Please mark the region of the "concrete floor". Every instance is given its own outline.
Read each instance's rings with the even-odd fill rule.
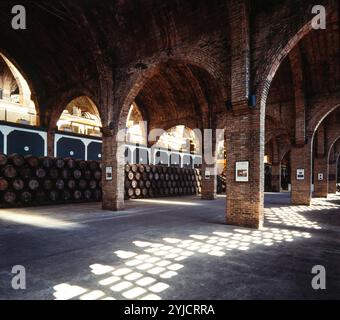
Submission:
[[[265,228],[259,231],[224,225],[224,215],[225,197],[220,197],[216,202],[205,202],[193,197],[144,201],[128,201],[126,211],[119,213],[102,212],[98,204],[86,204],[14,210],[0,210],[0,299],[229,299],[340,299],[340,194],[326,199],[313,200],[312,207],[290,207],[288,194],[266,194],[266,217]],[[314,291],[311,286],[312,276],[311,271],[314,265],[323,265],[327,272],[327,291]],[[27,290],[17,291],[11,288],[12,270],[13,265],[22,265],[26,268]]]

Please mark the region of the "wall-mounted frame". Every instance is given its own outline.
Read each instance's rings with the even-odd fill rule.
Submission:
[[[111,167],[106,167],[105,170],[105,177],[106,181],[112,181],[113,179],[113,168]]]
[[[296,178],[298,180],[304,180],[305,178],[305,170],[303,169],[297,169],[297,173]]]
[[[249,161],[238,161],[240,162],[236,162],[235,168],[236,176],[236,182],[249,182]]]

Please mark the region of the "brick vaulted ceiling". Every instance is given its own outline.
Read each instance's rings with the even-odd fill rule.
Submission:
[[[268,121],[266,123],[267,135],[274,131],[281,132],[286,132],[293,140],[294,134],[294,126],[295,112],[294,79],[293,74],[299,67],[302,71],[302,84],[306,109],[306,113],[307,119],[312,116],[313,111],[311,101],[326,97],[333,94],[337,94],[340,90],[340,50],[339,13],[336,12],[328,18],[326,30],[313,30],[300,41],[295,49],[297,50],[301,58],[301,65],[292,65],[289,55],[281,65],[272,83],[267,102],[266,116]]]
[[[205,51],[207,59],[218,61],[218,71],[222,76],[213,74],[227,93],[230,92],[230,71],[231,57],[228,0],[161,0],[74,0],[44,1],[28,0],[22,1],[27,11],[27,31],[14,31],[11,27],[11,8],[18,2],[10,0],[0,0],[0,25],[1,31],[0,50],[11,59],[23,73],[32,87],[41,110],[54,107],[48,101],[63,94],[72,88],[84,86],[95,93],[99,86],[98,80],[102,73],[100,63],[106,63],[114,74],[116,69],[128,65],[133,65],[141,60],[162,52],[171,56],[171,51],[178,47],[188,47],[196,45],[195,50]],[[153,124],[167,120],[179,121],[189,116],[194,119],[205,112],[204,101],[209,105],[216,104],[214,111],[221,112],[216,103],[217,95],[216,83],[201,69],[190,64],[170,63],[150,78],[135,100]],[[305,91],[308,98],[337,89],[339,82],[339,18],[337,13],[329,18],[327,31],[313,31],[299,43],[299,49],[303,58],[303,68]],[[268,101],[268,114],[280,124],[292,113],[293,95],[290,65],[287,59],[279,69],[272,85]],[[256,25],[262,25],[256,17],[273,17],[273,10],[283,12],[280,16],[285,18],[285,8],[288,16],[297,3],[309,2],[302,0],[275,0],[263,1],[255,0],[251,2],[251,25],[251,33],[262,29]],[[156,108],[156,104],[164,106],[164,108]],[[281,111],[274,110],[279,106]]]

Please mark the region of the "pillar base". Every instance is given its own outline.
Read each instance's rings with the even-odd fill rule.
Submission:
[[[294,193],[296,194],[292,194],[291,197],[291,204],[294,205],[299,205],[310,206],[311,204],[311,197],[306,197],[305,193],[298,194],[300,193],[296,192]]]
[[[217,200],[217,195],[215,194],[202,194],[201,196],[201,200],[206,200],[210,201],[213,200]]]
[[[124,202],[110,203],[104,203],[103,201],[102,205],[102,209],[106,211],[121,211],[125,210]]]
[[[326,192],[314,192],[313,196],[316,198],[326,198],[328,197],[328,193]]]
[[[259,229],[263,227],[263,210],[259,209],[261,208],[260,202],[258,205],[254,205],[254,203],[249,203],[242,201],[239,205],[235,204],[235,200],[229,202],[227,199],[227,208],[226,221],[228,225],[232,225],[242,227],[248,228]]]

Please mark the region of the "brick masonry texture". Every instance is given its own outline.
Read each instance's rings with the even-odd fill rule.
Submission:
[[[194,129],[225,129],[227,158],[227,192],[226,221],[231,224],[258,228],[263,224],[264,155],[269,153],[273,162],[272,186],[274,191],[280,191],[280,165],[283,158],[290,158],[292,197],[292,204],[310,204],[312,176],[320,169],[325,173],[325,183],[316,185],[316,191],[322,189],[322,196],[327,194],[328,177],[334,177],[334,161],[329,167],[331,150],[340,136],[337,109],[340,105],[339,2],[332,0],[319,0],[318,4],[327,6],[327,30],[312,30],[312,5],[309,0],[263,1],[233,0],[213,1],[199,0],[177,1],[168,0],[160,1],[145,0],[109,1],[60,0],[48,13],[31,2],[26,4],[29,15],[29,28],[24,32],[17,32],[10,28],[12,0],[0,5],[0,22],[3,27],[0,49],[17,67],[27,80],[37,107],[39,125],[48,130],[48,154],[53,155],[55,125],[67,104],[76,97],[87,96],[97,105],[103,126],[103,167],[113,167],[113,181],[103,181],[103,210],[120,210],[124,209],[124,162],[122,149],[123,139],[116,140],[117,133],[125,128],[130,105],[135,102],[140,109],[149,131],[155,128],[167,129],[176,125],[184,125]],[[235,166],[237,161],[249,161],[249,183],[235,182]],[[204,199],[216,199],[216,180],[212,179],[203,182],[202,193]],[[305,169],[305,180],[296,180],[296,169]],[[256,96],[256,106],[249,107],[248,100],[250,95]],[[0,83],[9,73],[4,68],[0,68]],[[214,172],[214,165],[208,168]],[[328,189],[334,192],[334,185]]]

